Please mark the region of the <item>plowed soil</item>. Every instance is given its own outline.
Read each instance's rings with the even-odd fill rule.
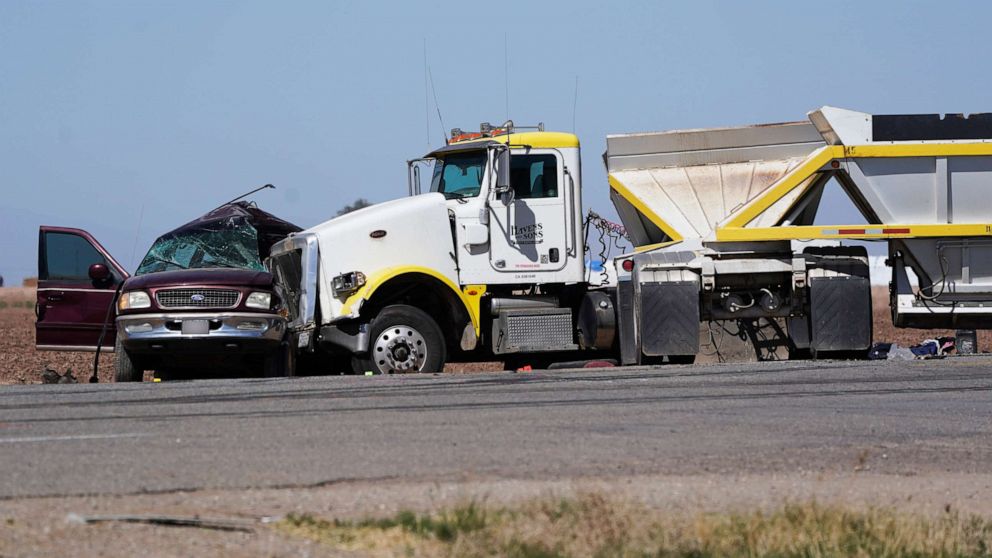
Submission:
[[[23,383],[41,383],[41,373],[47,366],[62,374],[70,370],[81,383],[87,381],[92,372],[94,353],[49,351],[36,351],[34,327],[35,321],[34,307],[35,301],[35,292],[33,288],[0,288],[0,384]],[[114,358],[113,353],[101,354],[99,376],[101,382],[111,381]]]

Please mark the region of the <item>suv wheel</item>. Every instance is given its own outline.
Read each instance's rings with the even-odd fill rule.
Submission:
[[[142,382],[144,370],[137,367],[128,351],[124,348],[119,336],[115,342],[115,382]]]

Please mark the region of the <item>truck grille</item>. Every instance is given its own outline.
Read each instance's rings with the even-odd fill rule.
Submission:
[[[160,307],[167,308],[227,308],[236,306],[240,297],[239,291],[227,289],[170,289],[156,292],[156,299]]]

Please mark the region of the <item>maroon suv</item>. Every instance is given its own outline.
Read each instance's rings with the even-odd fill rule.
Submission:
[[[292,374],[292,350],[286,344],[286,313],[273,288],[273,276],[261,265],[272,244],[301,229],[244,201],[222,206],[197,219],[157,238],[132,277],[90,234],[78,229],[42,226],[40,230],[36,338],[38,349],[95,350],[102,336],[104,350],[116,350],[116,381],[141,381],[145,369],[177,375],[195,369],[256,369],[270,375]],[[116,320],[110,305],[116,297]]]

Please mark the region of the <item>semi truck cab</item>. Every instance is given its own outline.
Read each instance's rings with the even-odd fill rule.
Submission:
[[[483,123],[478,134],[455,129],[448,144],[410,163],[410,179],[419,178],[421,169],[430,169],[429,191],[421,191],[420,180],[411,180],[410,197],[372,206],[328,221],[297,234],[274,246],[269,263],[288,300],[299,300],[290,325],[301,349],[351,356],[353,370],[378,372],[439,371],[446,360],[460,358],[477,351],[511,350],[505,324],[502,341],[493,342],[492,309],[531,308],[543,311],[526,326],[557,332],[558,337],[546,341],[572,347],[572,312],[558,303],[585,289],[579,140],[575,135],[542,130],[521,131],[510,122],[496,128]]]

